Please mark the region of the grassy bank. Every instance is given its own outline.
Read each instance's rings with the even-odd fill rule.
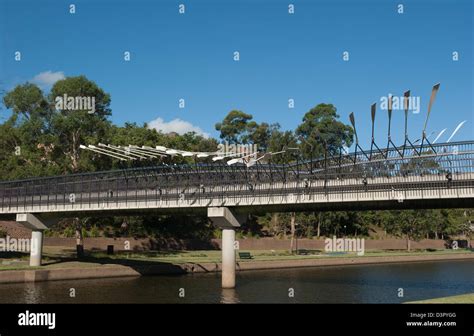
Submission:
[[[46,247],[44,253],[42,269],[48,268],[75,267],[87,267],[96,266],[99,264],[121,264],[126,265],[162,263],[179,265],[180,264],[193,263],[198,264],[217,263],[221,263],[221,251],[215,250],[189,251],[158,251],[136,252],[119,252],[113,255],[108,255],[103,252],[87,252],[85,257],[79,261],[75,257],[75,250],[58,247]],[[244,250],[252,254],[253,259],[246,259],[242,260],[237,256],[238,263],[246,263],[272,261],[327,260],[337,258],[352,258],[358,257],[355,253],[339,254],[330,254],[315,250],[306,255],[291,254],[285,250],[272,250],[268,251],[262,250]],[[456,250],[423,250],[410,252],[400,251],[367,251],[363,257],[370,257],[377,258],[381,257],[414,256],[454,255],[459,254],[471,253],[471,250],[460,249]],[[0,257],[0,270],[35,269],[28,266],[29,258],[29,254],[16,254],[5,258]]]
[[[454,296],[439,298],[424,300],[409,302],[406,303],[416,304],[419,303],[425,304],[423,303],[454,303],[452,304],[461,303],[466,303],[474,304],[474,293],[470,293],[472,294],[467,294]]]
[[[110,256],[104,253],[94,253],[90,256],[97,258],[102,258],[121,259],[125,258],[131,260],[145,260],[175,263],[187,263],[191,262],[200,263],[221,263],[221,251],[210,250],[212,251],[172,251],[166,252],[130,253],[122,252],[118,254]],[[331,254],[323,253],[319,251],[315,251],[307,255],[290,254],[287,250],[274,250],[270,251],[260,250],[245,250],[245,252],[251,252],[253,259],[246,259],[240,260],[237,255],[237,262],[271,261],[280,260],[298,260],[313,259],[336,258],[352,258],[358,255],[354,253],[338,254]],[[460,250],[454,250],[418,251],[411,252],[389,251],[368,251],[363,255],[367,257],[380,257],[391,256],[428,255],[465,253],[470,251],[458,249]]]

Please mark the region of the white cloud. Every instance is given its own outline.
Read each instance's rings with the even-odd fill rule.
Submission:
[[[41,86],[51,86],[59,80],[61,80],[65,78],[65,74],[61,71],[55,72],[50,71],[46,71],[40,73],[33,77],[32,82],[37,84]]]
[[[195,132],[199,135],[204,136],[202,137],[208,138],[210,135],[202,130],[202,129],[194,125],[189,122],[182,120],[178,118],[172,120],[166,123],[162,118],[158,118],[148,123],[148,128],[153,128],[164,133],[176,132],[181,135],[190,132]]]

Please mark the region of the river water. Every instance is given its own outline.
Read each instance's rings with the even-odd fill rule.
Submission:
[[[220,273],[173,276],[156,276],[124,278],[60,281],[0,285],[0,303],[217,303],[221,302],[232,303],[238,302],[251,303],[396,303],[470,293],[474,293],[474,261],[439,261],[401,264],[363,265],[256,271],[246,271],[237,274],[237,288],[233,290],[221,290],[220,285]],[[399,297],[401,290],[403,290],[403,297]]]

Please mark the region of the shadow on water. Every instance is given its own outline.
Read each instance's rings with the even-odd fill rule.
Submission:
[[[469,293],[473,293],[474,260],[447,261],[401,264],[367,265],[268,270],[237,272],[237,289],[221,289],[221,277],[219,273],[156,276],[58,281],[32,283],[0,284],[0,303],[233,303],[400,303]],[[128,265],[129,260],[108,258],[102,259],[94,259],[99,264],[108,264],[113,263]],[[144,261],[140,264],[145,267],[162,263]],[[404,289],[404,297],[397,296],[399,287]],[[75,296],[71,296],[71,289],[74,289]],[[289,296],[290,290],[295,296]]]
[[[54,259],[45,263],[46,265],[65,264],[69,262],[77,262],[77,261],[91,264],[106,265],[119,265],[129,267],[142,275],[167,274],[184,274],[187,272],[180,267],[169,262],[150,260],[131,259],[125,256],[121,258],[117,256],[115,257],[86,255],[80,258],[72,257],[54,257]],[[165,254],[176,254],[179,252],[170,252],[170,251]]]

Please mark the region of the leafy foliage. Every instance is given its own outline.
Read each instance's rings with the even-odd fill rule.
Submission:
[[[55,83],[47,96],[36,85],[29,83],[19,85],[9,92],[2,92],[4,106],[12,113],[0,126],[0,179],[7,180],[119,168],[118,163],[108,158],[79,148],[80,144],[112,143],[118,145],[132,144],[154,146],[158,144],[168,147],[192,151],[216,151],[218,144],[216,139],[206,139],[192,132],[183,135],[162,133],[150,128],[145,124],[127,123],[122,126],[114,125],[109,119],[111,112],[111,97],[95,83],[83,76],[65,78]],[[319,104],[307,112],[296,130],[281,130],[279,124],[257,123],[251,115],[239,110],[233,110],[220,122],[215,125],[222,140],[237,144],[257,144],[260,150],[274,152],[287,148],[301,148],[301,152],[289,151],[271,158],[276,163],[292,161],[297,154],[307,158],[323,156],[325,146],[331,154],[336,154],[340,147],[349,147],[353,141],[353,128],[339,120],[336,108],[331,104]],[[315,237],[336,235],[367,236],[376,227],[389,234],[415,240],[425,237],[445,239],[452,236],[461,235],[470,236],[474,215],[472,210],[444,210],[337,212],[319,212],[297,213],[295,219],[296,228],[295,233],[298,237]],[[141,237],[208,239],[219,235],[205,217],[187,216],[142,216],[143,217],[89,218],[83,219],[83,236],[118,236],[125,235]],[[276,236],[283,237],[291,234],[290,213],[274,213],[261,216],[250,216],[242,231],[246,236]],[[91,114],[85,110],[57,110],[55,106],[56,97],[63,96],[90,96],[95,98],[95,113]],[[74,236],[75,230],[71,220],[65,220],[48,234],[53,235]],[[408,171],[417,169],[426,175],[435,167],[435,162],[419,167],[411,162],[402,168]],[[190,158],[179,158],[184,162]]]

